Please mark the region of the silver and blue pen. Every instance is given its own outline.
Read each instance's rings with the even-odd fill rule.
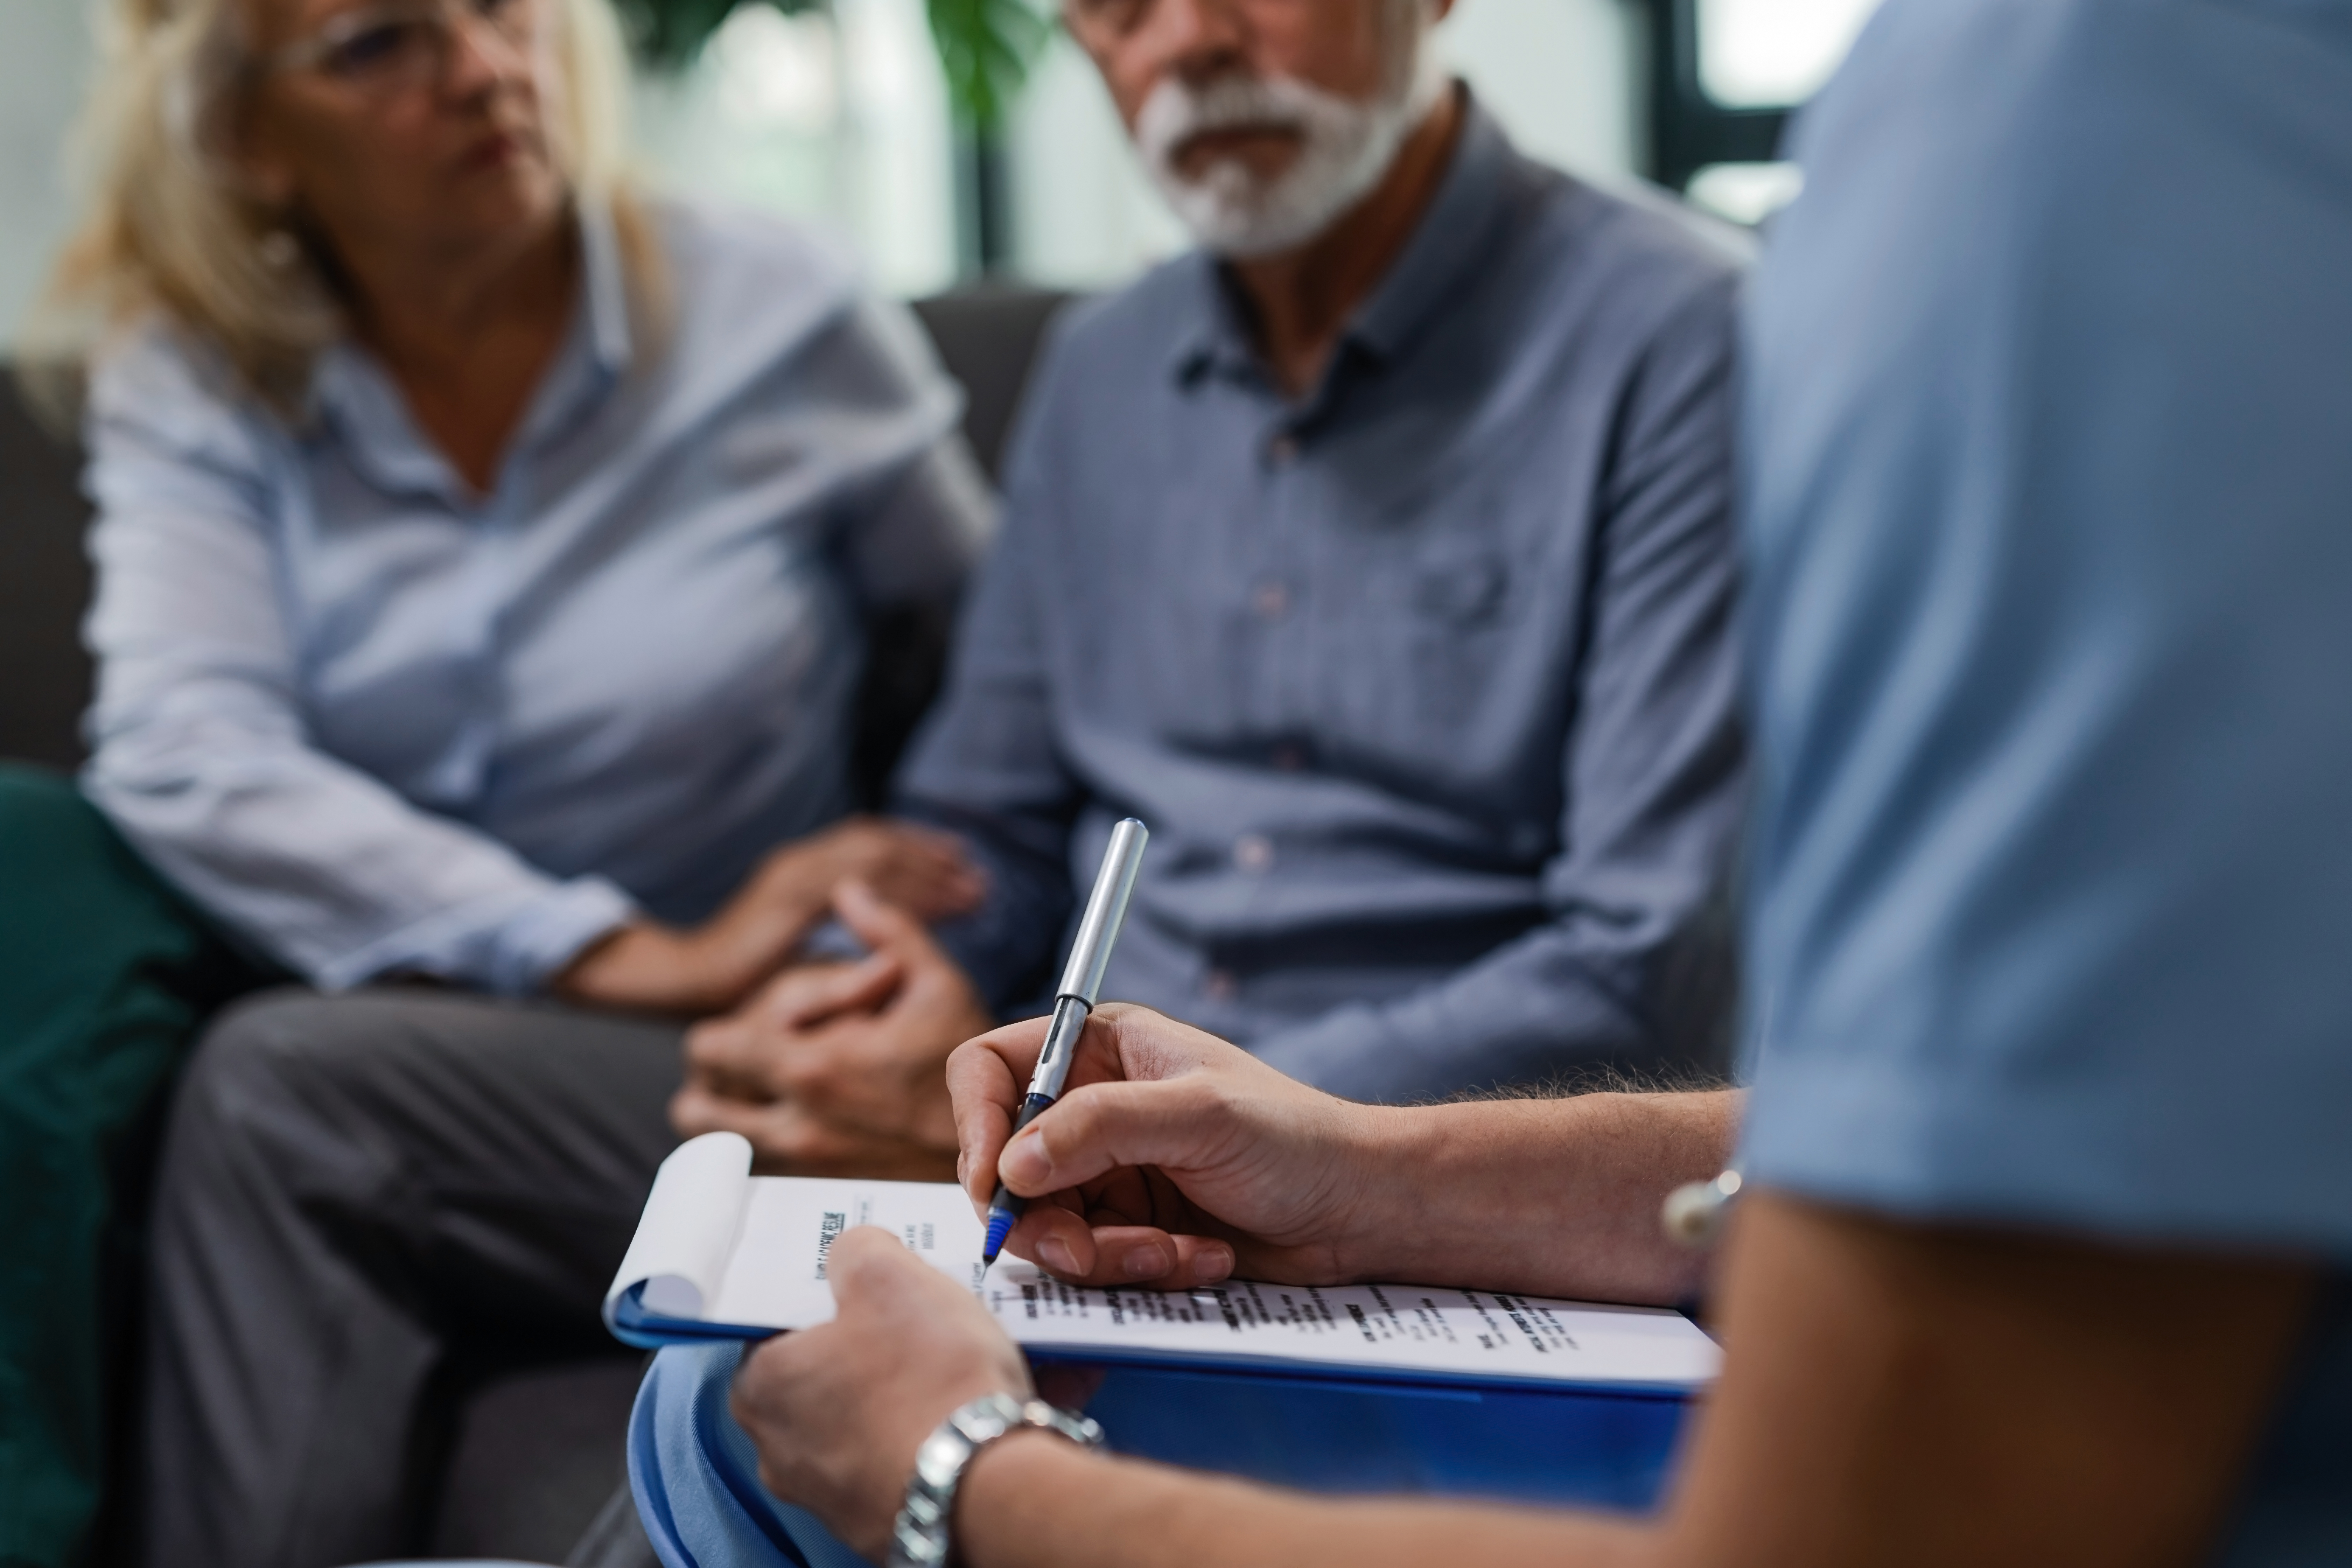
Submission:
[[[1055,994],[1050,1026],[1012,1131],[1016,1135],[1059,1099],[1087,1017],[1097,1001],[1113,946],[1131,895],[1149,836],[1143,822],[1129,816],[1116,823]],[[999,1181],[988,1214],[983,1264],[993,1264],[1025,1204]]]

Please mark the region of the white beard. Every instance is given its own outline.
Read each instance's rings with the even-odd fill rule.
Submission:
[[[1402,144],[1450,85],[1451,79],[1418,16],[1399,16],[1412,50],[1392,83],[1369,102],[1348,100],[1291,78],[1223,77],[1197,89],[1168,77],[1156,85],[1137,118],[1136,141],[1147,170],[1181,220],[1202,245],[1225,257],[1249,258],[1283,253],[1313,239],[1366,195],[1388,172]],[[1188,180],[1175,166],[1174,153],[1189,138],[1206,131],[1247,126],[1296,131],[1301,150],[1286,170],[1264,182],[1239,160],[1220,157]]]

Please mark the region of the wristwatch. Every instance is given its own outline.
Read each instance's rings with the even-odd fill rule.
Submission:
[[[1024,1426],[1045,1430],[1090,1449],[1103,1443],[1103,1431],[1097,1422],[1034,1399],[1023,1403],[1001,1392],[972,1400],[950,1415],[919,1447],[905,1500],[894,1527],[888,1568],[940,1568],[950,1560],[951,1511],[958,1485],[971,1458],[989,1443]]]

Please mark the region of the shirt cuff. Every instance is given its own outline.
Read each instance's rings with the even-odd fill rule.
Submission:
[[[636,913],[633,900],[604,878],[586,877],[551,885],[521,900],[488,911],[478,902],[447,910],[320,968],[312,978],[323,991],[342,991],[391,973],[416,972],[478,987],[498,995],[517,996],[534,994],[598,937],[627,922]]]
[[[492,931],[484,980],[488,989],[499,994],[517,995],[539,992],[595,940],[628,922],[636,912],[633,900],[616,886],[602,877],[585,877],[561,884]]]

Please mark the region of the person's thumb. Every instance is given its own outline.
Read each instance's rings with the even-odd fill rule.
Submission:
[[[1192,1075],[1160,1081],[1096,1083],[1070,1091],[1005,1146],[996,1164],[1000,1179],[1022,1196],[1032,1197],[1076,1186],[1121,1167],[1151,1165],[1174,1170],[1204,1168],[1230,1145],[1235,1127],[1223,1098],[1203,1077]]]
[[[770,993],[769,1013],[774,1026],[787,1029],[805,1028],[846,1011],[873,1011],[881,1008],[904,980],[904,964],[893,954],[877,952],[856,963],[837,969],[793,972]]]
[[[907,959],[921,958],[935,951],[936,945],[920,921],[898,907],[882,899],[863,879],[844,881],[835,890],[834,909],[843,922],[872,952]]]
[[[822,1263],[824,1274],[831,1285],[839,1314],[848,1316],[855,1310],[904,1292],[908,1278],[928,1269],[890,1231],[873,1226],[862,1226],[841,1232],[824,1253]]]

